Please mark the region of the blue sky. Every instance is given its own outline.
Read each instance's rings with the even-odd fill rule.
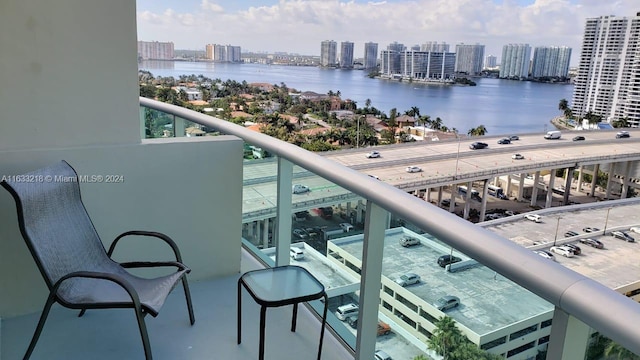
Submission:
[[[631,16],[640,10],[637,0],[362,0],[137,0],[138,39],[148,41],[172,41],[177,49],[202,49],[209,43],[239,45],[245,51],[281,51],[318,56],[322,40],[354,41],[356,57],[362,56],[364,43],[369,41],[378,42],[381,49],[394,40],[409,46],[430,41],[447,42],[453,50],[456,43],[485,44],[485,55],[493,54],[500,58],[502,46],[511,43],[526,43],[532,46],[568,46],[573,48],[572,64],[577,63],[586,18],[606,15]]]

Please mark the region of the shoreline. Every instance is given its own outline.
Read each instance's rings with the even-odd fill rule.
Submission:
[[[550,123],[558,130],[573,130],[574,128],[570,126],[565,124],[566,118],[563,116],[557,116],[550,120]]]

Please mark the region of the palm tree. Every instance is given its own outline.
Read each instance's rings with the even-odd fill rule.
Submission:
[[[431,129],[436,130],[441,130],[441,129],[443,125],[443,121],[441,118],[437,117],[436,119],[431,122]]]
[[[488,132],[485,126],[483,125],[479,125],[478,127],[470,129],[467,134],[471,136],[482,136],[486,134]]]
[[[619,360],[640,360],[640,357],[629,350],[618,344],[612,341],[607,346],[605,349],[604,354],[607,357],[612,357]]]
[[[372,101],[371,103],[371,99],[367,98],[365,101],[365,106],[367,109],[371,107]]]
[[[559,102],[558,108],[559,110],[564,112],[568,107],[568,101],[565,99],[561,99]]]
[[[442,355],[445,360],[449,359],[449,355],[459,344],[463,342],[464,338],[460,330],[456,327],[455,322],[451,317],[445,316],[433,323],[436,327],[432,337],[428,341],[428,348],[436,351],[437,355]]]

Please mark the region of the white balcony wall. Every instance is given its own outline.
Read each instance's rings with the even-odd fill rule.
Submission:
[[[85,204],[103,241],[108,244],[120,232],[134,229],[162,231],[173,237],[181,248],[185,263],[193,269],[190,279],[196,280],[238,273],[240,269],[240,254],[242,187],[242,141],[234,137],[140,140],[137,72],[136,17],[135,0],[65,0],[50,2],[27,0],[1,0],[0,5],[0,164],[0,176],[20,174],[65,159],[82,175],[122,175],[125,182],[116,184],[80,184]],[[9,193],[1,189],[0,195],[0,318],[38,311],[42,308],[47,294],[46,287],[18,231],[15,204]],[[166,249],[159,243],[133,240],[121,249],[128,258],[165,259]]]

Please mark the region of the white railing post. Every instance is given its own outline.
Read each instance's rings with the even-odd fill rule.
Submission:
[[[292,187],[293,165],[290,161],[278,156],[277,191],[277,202],[275,236],[274,242],[276,246],[276,267],[290,264],[289,254],[291,242],[292,218]]]
[[[360,294],[360,305],[358,324],[358,334],[356,342],[356,353],[355,360],[368,360],[372,359],[374,354],[376,345],[378,314],[382,266],[386,219],[388,216],[388,212],[379,206],[368,200],[366,210],[361,273]]]
[[[589,338],[591,331],[590,327],[578,319],[568,314],[556,306],[553,318],[549,344],[547,352],[547,359],[570,360],[584,360],[586,355],[587,350],[589,343]]]

